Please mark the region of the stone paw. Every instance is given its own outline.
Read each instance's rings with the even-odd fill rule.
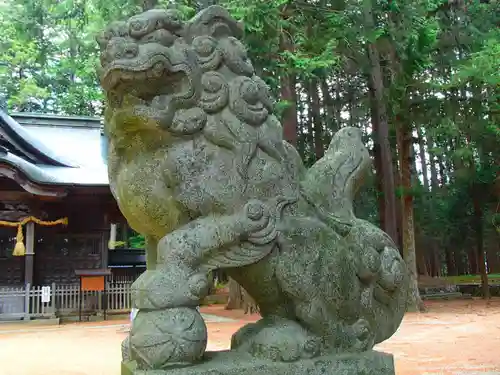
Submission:
[[[205,273],[197,273],[191,270],[177,266],[171,267],[160,268],[156,270],[149,270],[139,277],[137,281],[132,286],[132,298],[135,307],[139,309],[152,310],[162,309],[181,306],[188,307],[195,307],[199,305],[201,299],[208,293],[209,285],[207,277]]]
[[[362,352],[373,348],[374,344],[374,335],[370,327],[368,322],[364,319],[358,319],[350,328],[351,334],[353,339],[352,344],[350,351],[357,352]]]
[[[269,318],[265,318],[255,323],[245,326],[233,335],[231,348],[240,351],[247,352],[255,357],[278,362],[289,362],[307,358],[312,358],[320,354],[321,350],[321,341],[318,337],[314,336],[296,322],[282,319]]]
[[[243,345],[248,341],[252,339],[259,331],[262,327],[257,323],[249,323],[244,326],[232,335],[231,342],[231,349],[236,349]]]

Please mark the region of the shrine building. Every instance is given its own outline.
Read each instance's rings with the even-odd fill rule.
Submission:
[[[99,118],[17,113],[8,114],[0,109],[0,287],[29,285],[69,284],[79,282],[74,270],[112,268],[114,277],[136,277],[144,268],[144,250],[114,247],[121,238],[126,242],[129,229],[109,189],[105,152],[106,143]]]

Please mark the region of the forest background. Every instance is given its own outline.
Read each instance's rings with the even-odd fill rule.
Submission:
[[[144,9],[174,6],[190,17],[198,10],[215,3],[227,7],[235,17],[244,21],[246,32],[245,41],[257,72],[269,85],[277,99],[276,109],[282,120],[285,138],[296,146],[308,166],[322,156],[333,134],[343,126],[360,127],[374,161],[373,172],[356,202],[356,214],[379,225],[399,244],[412,275],[412,292],[408,301],[410,309],[422,307],[417,286],[418,276],[481,275],[484,296],[489,297],[488,275],[500,274],[500,4],[497,0],[234,0],[208,1],[178,0],[4,0],[0,2],[0,98],[9,112],[35,112],[71,115],[101,116],[105,101],[94,70],[99,60],[95,34],[110,21],[123,19]]]

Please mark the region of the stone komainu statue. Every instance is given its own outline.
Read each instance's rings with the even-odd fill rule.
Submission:
[[[387,339],[396,331],[404,315],[408,283],[407,269],[393,241],[375,226],[354,216],[352,204],[354,195],[371,163],[357,128],[344,128],[335,134],[324,157],[307,170],[294,147],[283,140],[281,124],[273,113],[273,102],[266,84],[257,76],[242,41],[242,26],[232,18],[224,8],[212,5],[185,23],[175,10],[154,9],[110,25],[99,35],[101,84],[107,95],[105,130],[108,140],[108,164],[111,190],[130,225],[147,239],[147,270],[133,285],[133,303],[139,310],[128,338],[123,345],[124,360],[137,366],[138,371],[192,365],[203,358],[207,342],[206,325],[196,308],[208,292],[207,272],[223,267],[258,303],[262,318],[259,322],[247,325],[233,335],[231,349],[242,355],[269,362],[289,362],[342,353],[369,351],[375,344]]]

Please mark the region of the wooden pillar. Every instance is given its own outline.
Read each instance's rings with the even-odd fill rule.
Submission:
[[[110,226],[110,233],[109,237],[108,248],[112,250],[115,249],[115,245],[117,236],[117,224],[113,223],[111,223]]]
[[[101,231],[102,235],[101,236],[102,239],[101,244],[101,268],[107,268],[108,264],[108,253],[111,246],[111,241],[114,241],[112,235],[113,237],[112,228],[113,224],[112,224],[109,232],[105,229]],[[105,214],[103,221],[103,228],[110,226],[110,220],[109,215]]]
[[[120,223],[120,225],[121,233],[120,231],[121,237],[121,241],[126,242],[128,241],[128,237],[129,227],[127,222],[123,222],[125,223]]]
[[[26,225],[26,233],[25,240],[26,238],[25,269],[25,284],[33,285],[34,267],[34,241],[35,237],[34,228],[34,223],[29,221]]]

